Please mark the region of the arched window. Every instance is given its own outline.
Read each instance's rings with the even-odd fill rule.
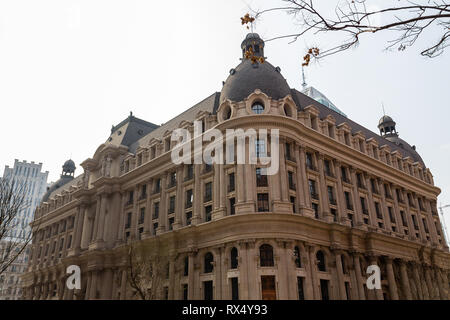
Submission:
[[[226,106],[224,109],[222,114],[223,120],[227,120],[231,118],[232,111],[230,106]]]
[[[292,117],[292,111],[289,105],[285,104],[284,107],[284,111],[286,116],[291,117]]]
[[[212,253],[209,252],[205,254],[204,259],[204,273],[211,273],[213,270],[213,266],[212,261],[213,263],[213,257]]]
[[[301,260],[300,251],[298,247],[299,246],[295,246],[294,251],[295,264],[297,268],[301,268]]]
[[[252,111],[256,114],[262,114],[264,110],[264,105],[260,102],[255,102],[252,106]]]
[[[319,271],[326,271],[325,257],[322,251],[318,250],[320,251],[317,251],[316,256],[318,268]]]
[[[260,265],[261,267],[274,266],[274,263],[273,250],[272,246],[267,244],[264,244],[260,246]]]
[[[238,252],[237,248],[233,247],[230,252],[231,269],[236,269],[238,266]]]

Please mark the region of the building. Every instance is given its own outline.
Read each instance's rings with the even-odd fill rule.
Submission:
[[[264,43],[257,34],[250,33],[241,44],[242,62],[232,69],[221,90],[161,126],[138,119],[132,115],[113,128],[107,140],[99,146],[93,156],[80,164],[84,172],[60,187],[52,188],[36,211],[32,260],[24,279],[27,299],[138,299],[128,279],[127,250],[133,244],[165,243],[168,257],[167,271],[156,297],[164,299],[448,299],[450,257],[436,209],[436,199],[441,190],[434,185],[432,174],[414,148],[399,138],[393,120],[384,116],[379,123],[380,134],[376,134],[330,108],[289,86],[278,68],[269,63],[247,58],[250,46],[256,57],[264,57]],[[170,155],[174,147],[170,136],[175,129],[182,127],[194,133],[195,120],[201,123],[200,134],[206,136],[215,128],[224,133],[227,128],[258,129],[280,129],[279,149],[271,150],[276,141],[269,138],[256,140],[257,156],[278,154],[280,161],[277,175],[262,175],[260,164],[174,164]],[[70,265],[79,265],[81,272],[81,289],[69,290],[65,287],[66,269]],[[368,265],[378,265],[381,271],[381,289],[366,288]]]
[[[0,243],[0,254],[8,242],[24,242],[29,239],[31,230],[29,225],[33,220],[33,214],[43,195],[46,191],[48,171],[42,173],[42,163],[37,164],[33,162],[29,163],[26,161],[21,162],[15,158],[14,167],[5,166],[3,177],[4,180],[14,181],[17,186],[26,193],[24,201],[27,206],[16,215],[14,225]],[[20,280],[20,276],[26,269],[29,258],[29,248],[27,248],[16,259],[0,276],[0,300],[16,300],[21,297]]]

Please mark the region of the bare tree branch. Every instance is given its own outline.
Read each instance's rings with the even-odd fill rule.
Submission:
[[[408,47],[412,47],[423,34],[425,30],[431,29],[435,32],[441,30],[442,34],[432,45],[420,51],[420,55],[432,58],[442,54],[448,45],[450,26],[450,4],[445,0],[436,1],[424,0],[415,2],[402,0],[394,2],[383,1],[374,3],[382,8],[368,10],[369,0],[347,0],[337,5],[331,15],[327,12],[317,8],[313,0],[283,0],[286,6],[277,6],[258,11],[252,10],[256,20],[267,14],[284,12],[292,16],[299,22],[299,32],[279,35],[266,40],[266,42],[279,39],[292,38],[292,43],[309,32],[316,34],[331,32],[342,35],[347,36],[339,40],[339,44],[326,48],[320,48],[318,55],[310,54],[310,47],[307,54],[304,58],[304,65],[308,65],[311,58],[320,59],[349,49],[356,46],[360,40],[360,36],[364,34],[371,34],[386,31],[397,33],[397,37],[387,43],[386,50],[397,46],[399,51],[403,51]]]

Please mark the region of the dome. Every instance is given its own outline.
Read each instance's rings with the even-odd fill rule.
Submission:
[[[254,63],[249,59],[245,59],[246,50],[253,49],[253,56],[264,57],[264,41],[255,33],[249,33],[241,44],[242,56],[242,62],[235,68],[230,70],[230,74],[224,83],[221,93],[220,103],[228,99],[235,101],[242,101],[257,89],[259,89],[264,93],[274,99],[280,99],[285,97],[290,94],[290,87],[280,72],[280,68],[276,68],[267,61]]]
[[[279,68],[276,68],[268,62],[252,64],[250,60],[246,59],[234,69],[231,70],[229,76],[225,82],[221,92],[220,101],[221,103],[227,99],[234,101],[241,101],[248,97],[253,92],[257,89],[259,89],[264,93],[274,99],[280,99],[285,97],[290,94],[290,87],[279,71]]]
[[[395,123],[393,119],[389,116],[388,115],[384,115],[379,121],[379,125],[384,124],[382,123],[393,122]]]
[[[73,160],[70,159],[66,161],[62,167],[63,169],[63,173],[67,173],[72,174],[74,173],[76,168],[75,164]]]

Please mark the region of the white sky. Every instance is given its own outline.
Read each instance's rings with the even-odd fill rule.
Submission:
[[[51,171],[49,181],[58,180],[63,162],[71,157],[78,166],[77,175],[83,171],[78,164],[92,156],[98,146],[109,137],[111,125],[120,123],[132,110],[135,116],[160,125],[221,88],[229,70],[239,63],[241,42],[247,32],[238,19],[248,11],[247,4],[258,9],[280,4],[279,0],[244,0],[100,1],[65,1],[0,0],[0,169],[14,163],[14,159],[43,162],[45,170]],[[378,121],[382,115],[381,102],[385,104],[386,112],[394,118],[401,138],[415,146],[434,175],[436,185],[443,190],[438,202],[450,205],[450,176],[448,168],[450,156],[449,112],[450,90],[450,52],[432,60],[419,56],[419,50],[440,36],[434,30],[425,34],[418,46],[403,52],[382,50],[392,34],[380,34],[370,40],[364,37],[359,48],[329,58],[306,69],[307,82],[321,91],[339,108],[353,120],[376,132]],[[301,59],[307,46],[318,45],[322,48],[333,39],[310,36],[291,44],[286,39],[266,43],[265,54],[273,65],[278,66],[291,87],[301,89]],[[265,38],[296,31],[291,19],[283,15],[271,15],[258,22],[255,31]],[[450,207],[445,221],[450,228]]]

